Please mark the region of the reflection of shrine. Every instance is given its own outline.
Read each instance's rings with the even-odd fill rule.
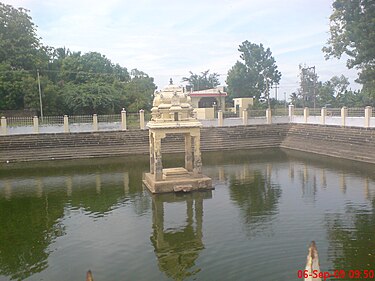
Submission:
[[[171,84],[161,92],[156,94],[153,102],[152,115],[152,119],[147,125],[149,129],[150,155],[150,172],[145,174],[145,178],[144,183],[152,193],[158,193],[184,191],[190,191],[200,189],[212,189],[212,182],[210,178],[202,174],[202,165],[200,145],[200,128],[202,125],[193,115],[193,111],[190,98],[182,87],[173,85],[171,80]],[[185,142],[185,167],[163,169],[161,147],[162,140],[168,134],[183,134]]]
[[[177,280],[181,280],[197,273],[201,269],[192,270],[199,255],[199,253],[204,247],[202,240],[203,204],[204,199],[212,198],[212,191],[205,192],[197,192],[185,194],[179,194],[171,193],[154,196],[152,199],[153,223],[153,233],[151,239],[158,261],[159,268],[170,278]],[[165,224],[164,208],[166,203],[186,202],[186,225],[176,228],[164,229]]]

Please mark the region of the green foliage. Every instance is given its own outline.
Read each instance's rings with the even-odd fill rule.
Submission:
[[[366,67],[360,74],[359,80],[363,85],[362,92],[363,97],[364,95],[364,101],[365,99],[364,105],[375,106],[375,68],[373,67]]]
[[[115,101],[113,87],[103,86],[97,83],[93,83],[75,84],[71,82],[64,86],[64,93],[65,91],[64,100],[65,108],[67,109],[67,113],[72,114],[94,114],[113,113],[114,103]]]
[[[328,58],[333,56],[339,58],[344,54],[346,54],[350,57],[347,62],[348,67],[351,68],[355,66],[364,66],[367,64],[374,64],[375,54],[375,6],[372,0],[335,0],[333,3],[333,12],[330,18],[331,23],[330,30],[331,37],[328,41],[328,46],[324,47],[323,50]]]
[[[292,104],[296,107],[303,107],[302,103],[302,99],[300,99],[299,93],[293,92],[289,97],[291,104]]]
[[[156,88],[153,78],[148,76],[148,75],[133,68],[132,73],[132,78],[130,82],[126,83],[124,89],[125,93],[127,93],[125,102],[123,107],[127,108],[128,112],[138,112],[140,109],[149,110],[151,109],[153,94]]]
[[[239,46],[240,56],[243,62],[237,61],[235,65],[228,71],[228,76],[226,82],[228,86],[228,91],[231,97],[231,98],[238,97],[254,97],[259,98],[263,95],[267,97],[269,96],[269,90],[273,84],[278,84],[281,78],[281,74],[277,69],[276,63],[269,48],[264,49],[263,44],[255,44],[248,41],[245,41]]]
[[[336,98],[334,94],[334,89],[330,81],[323,82],[325,83],[319,82],[317,85],[316,90],[317,94],[316,105],[318,107],[322,107],[330,105],[332,107],[337,107],[337,103]]]
[[[129,112],[137,112],[141,109],[150,109],[154,91],[156,87],[153,82],[153,78],[142,72],[137,70],[133,70],[132,73],[137,75],[133,76],[129,82],[124,82],[116,79],[113,83],[102,81],[96,82],[76,83],[72,81],[64,84],[61,91],[64,92],[63,99],[63,106],[68,114],[111,114],[120,112],[123,107]]]
[[[46,53],[46,49],[40,43],[39,39],[36,35],[35,26],[32,22],[27,10],[22,8],[16,9],[9,5],[4,4],[0,2],[0,63],[5,63],[16,69],[24,69],[29,70],[46,65],[48,61],[48,57]]]
[[[23,109],[25,106],[24,96],[32,91],[32,86],[35,81],[36,69],[47,65],[49,59],[46,50],[48,49],[41,45],[39,39],[36,35],[35,26],[32,22],[27,10],[21,8],[16,9],[11,6],[0,3],[0,109],[4,110],[9,109]],[[30,70],[35,70],[34,75]]]
[[[328,41],[328,45],[322,49],[326,54],[326,59],[333,57],[340,58],[344,54],[348,55],[347,65],[350,69],[354,67],[360,70],[359,77],[357,81],[363,85],[363,94],[368,98],[370,103],[374,104],[375,96],[375,91],[374,89],[375,81],[375,6],[373,0],[335,0],[333,3],[333,12],[330,18],[331,23],[330,28],[330,37]]]
[[[90,52],[83,55],[79,52],[77,53],[69,54],[65,56],[62,60],[61,71],[61,80],[65,82],[70,82],[78,84],[81,83],[94,82],[109,83],[113,83],[116,79],[122,82],[126,82],[130,80],[130,77],[126,68],[124,68],[117,64],[115,65],[107,58],[99,53],[95,52]],[[61,60],[58,57],[57,61]]]
[[[228,86],[228,91],[232,98],[237,97],[251,97],[255,95],[255,91],[252,86],[255,84],[254,76],[249,75],[248,71],[245,65],[241,62],[237,61],[235,65],[229,70],[226,82]]]
[[[300,66],[301,71],[300,78],[301,76],[300,87],[297,93],[292,93],[290,96],[291,102],[297,107],[306,107],[304,106],[313,107],[314,105],[314,97],[315,99],[315,107],[321,107],[328,106],[338,108],[343,106],[352,107],[363,107],[367,105],[375,106],[374,100],[364,91],[356,91],[348,90],[349,83],[348,78],[343,75],[333,77],[329,80],[324,82],[318,81],[317,82],[318,76],[310,67],[303,68]],[[314,87],[315,89],[315,97],[314,94]]]
[[[22,109],[24,105],[23,102],[23,97],[24,91],[23,84],[22,80],[29,77],[29,73],[22,70],[16,70],[12,68],[9,64],[5,63],[1,63],[0,66],[0,109],[4,110],[5,109]]]
[[[201,75],[195,74],[191,71],[190,72],[189,71],[190,75],[189,77],[184,77],[182,78],[182,82],[188,82],[188,85],[195,91],[203,90],[208,89],[214,88],[219,85],[220,85],[219,78],[219,74],[215,73],[209,74],[209,70],[207,70],[202,72],[201,71]]]
[[[44,47],[36,35],[36,29],[27,10],[21,8],[16,9],[11,6],[0,3],[0,110],[29,109],[40,110],[37,74],[39,69],[44,115],[79,114],[91,114],[96,113],[100,114],[117,113],[124,107],[130,112],[135,112],[142,108],[146,110],[150,108],[154,91],[156,87],[152,78],[145,73],[133,68],[131,76],[126,68],[112,62],[103,55],[97,52],[91,52],[83,54],[79,52],[72,52],[66,48],[58,48]]]
[[[47,247],[58,237],[64,234],[64,230],[63,225],[58,221],[64,216],[64,197],[59,197],[46,195],[46,197],[21,196],[10,199],[0,198],[0,223],[2,226],[0,233],[0,254],[0,275],[7,276],[12,280],[24,280],[36,273],[41,272],[48,267],[48,259],[50,252]]]

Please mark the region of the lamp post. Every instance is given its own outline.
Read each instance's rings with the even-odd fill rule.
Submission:
[[[312,69],[313,71],[313,98],[314,98],[313,102],[314,110],[316,107],[316,88],[315,90],[316,86],[316,71],[315,66],[312,67],[302,68],[302,73],[303,75],[305,70],[309,70]]]
[[[270,103],[269,93],[269,89],[268,80],[264,73],[261,74],[263,75],[266,85],[266,92],[265,94],[267,98],[268,104],[268,108],[271,108]]]
[[[287,107],[286,94],[286,92],[284,92],[284,96],[285,106],[285,110]]]
[[[41,119],[43,123],[43,109],[42,102],[41,89],[40,80],[39,71],[37,68],[37,77],[38,83],[39,95],[40,107]]]

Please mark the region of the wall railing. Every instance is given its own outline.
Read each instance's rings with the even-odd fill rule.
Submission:
[[[105,131],[109,131],[135,129],[145,129],[144,123],[150,120],[150,114],[141,110],[137,113],[127,113],[124,109],[120,114],[106,115],[74,115],[70,116],[66,115],[62,116],[44,116],[43,118],[35,116],[33,117],[1,117],[1,124],[0,135],[17,134],[59,133],[80,132]]]
[[[243,117],[231,118],[224,118],[221,120],[200,120],[203,124],[203,126],[231,126],[248,125],[267,124],[290,123],[304,123],[308,124],[333,125],[346,127],[350,126],[355,127],[364,127],[366,128],[375,127],[375,115],[374,108],[370,107],[362,108],[318,108],[314,109],[310,108],[295,108],[292,104],[287,108],[256,110],[244,110],[242,116]]]
[[[254,125],[267,124],[292,123],[317,124],[328,126],[333,125],[345,127],[351,126],[368,128],[375,127],[375,111],[373,107],[359,108],[323,108],[319,109],[303,108],[295,108],[292,104],[287,108],[256,110],[244,110],[241,117],[231,117],[218,110],[217,118],[208,120],[200,120],[204,127],[229,126]],[[120,114],[106,115],[99,115],[45,116],[42,118],[36,116],[32,117],[1,117],[1,124],[0,135],[52,133],[86,132],[128,130],[139,129],[147,129],[147,122],[151,120],[151,114],[142,110],[136,113],[128,113],[123,109]]]

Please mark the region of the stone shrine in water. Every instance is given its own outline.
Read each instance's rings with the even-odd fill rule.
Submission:
[[[186,192],[198,190],[212,189],[212,179],[202,174],[202,164],[200,146],[200,129],[203,125],[195,118],[190,98],[182,87],[174,85],[171,80],[169,85],[159,93],[155,93],[155,97],[153,101],[152,116],[151,121],[146,125],[149,129],[150,157],[150,172],[145,174],[144,183],[152,193],[178,192],[181,191]],[[185,167],[163,169],[161,147],[161,141],[168,134],[183,134],[185,145]]]

